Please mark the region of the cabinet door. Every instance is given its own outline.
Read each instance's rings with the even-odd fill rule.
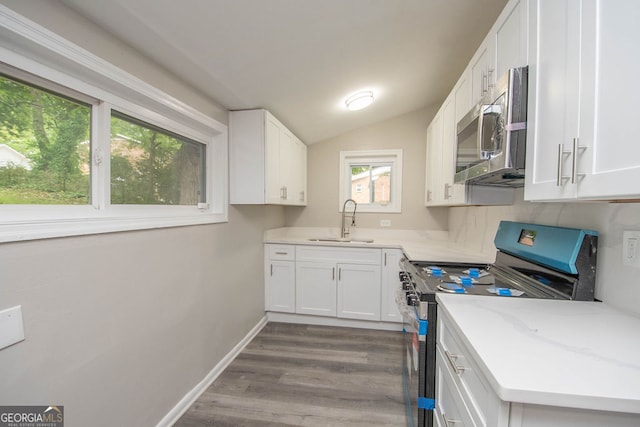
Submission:
[[[637,45],[640,38],[640,2],[615,0],[599,1],[582,1],[582,30],[581,98],[579,145],[586,148],[578,150],[577,157],[578,173],[585,173],[583,178],[578,177],[578,197],[588,199],[638,197],[640,193],[640,148],[634,128],[640,112],[640,86],[637,82],[640,71],[640,59],[637,53]]]
[[[382,266],[381,289],[381,313],[380,320],[391,322],[402,322],[402,318],[398,310],[396,300],[396,292],[400,289],[399,272],[400,271],[399,262],[403,255],[401,250],[397,249],[384,249],[382,252],[383,259]]]
[[[573,167],[571,150],[574,138],[578,136],[580,62],[580,2],[565,0],[549,1],[531,0],[529,13],[531,33],[529,51],[529,91],[525,189],[525,200],[560,200],[577,198],[577,181],[572,182],[570,175]]]
[[[496,77],[495,74],[495,36],[489,35],[483,43],[472,60],[471,65],[471,78],[472,100],[472,105],[478,103],[482,97],[489,91],[495,82]]]
[[[436,354],[436,406],[434,412],[434,419],[437,425],[442,427],[459,426],[487,426],[483,423],[475,424],[469,411],[463,400],[462,393],[456,385],[452,374],[449,370],[439,348]]]
[[[442,156],[441,160],[442,190],[442,196],[443,204],[447,205],[452,202],[454,177],[455,173],[455,158],[457,150],[456,133],[456,122],[455,95],[451,94],[443,106],[442,125]]]
[[[295,205],[306,205],[306,174],[307,148],[295,135],[293,138],[294,143],[292,147],[293,148],[292,159],[292,170],[290,182],[287,185],[288,202]]]
[[[425,185],[426,193],[426,206],[436,206],[442,203],[444,196],[442,178],[442,147],[443,141],[442,136],[442,109],[436,115],[427,129],[426,153],[426,181]]]
[[[265,161],[266,189],[266,202],[272,204],[278,204],[282,203],[284,194],[281,182],[280,174],[281,150],[281,124],[271,115],[267,111],[265,119],[265,133],[266,143],[265,153],[266,157]]]
[[[279,163],[279,167],[278,171],[279,177],[279,186],[282,190],[282,203],[287,204],[293,204],[295,199],[296,199],[294,179],[295,173],[295,165],[296,161],[295,156],[296,150],[294,137],[287,129],[283,127],[280,132]]]
[[[336,316],[336,284],[337,270],[335,262],[320,262],[296,261],[296,282],[295,291],[296,307],[296,313],[303,314],[309,314],[323,316]]]
[[[266,310],[271,311],[286,312],[295,313],[295,261],[289,261],[269,260],[268,265],[268,271],[265,272],[266,282]]]
[[[337,317],[366,320],[380,320],[381,282],[381,272],[380,265],[337,264],[338,273],[337,296]]]
[[[526,6],[522,1],[516,1],[510,11],[506,10],[502,12],[507,14],[502,22],[498,24],[496,31],[496,79],[503,75],[508,69],[527,65],[526,54],[527,31]]]

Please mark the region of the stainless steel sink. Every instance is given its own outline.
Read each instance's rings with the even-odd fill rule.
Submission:
[[[319,242],[328,242],[349,243],[373,243],[374,241],[373,239],[355,238],[338,238],[328,237],[326,238],[309,238],[308,241]]]

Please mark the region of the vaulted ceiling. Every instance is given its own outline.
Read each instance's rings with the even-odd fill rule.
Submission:
[[[267,108],[308,145],[357,128],[441,102],[451,88],[505,4],[506,0],[141,0],[61,0],[67,5],[124,41],[230,110],[258,108]],[[368,109],[351,112],[344,107],[344,97],[360,89],[372,89],[377,99]]]

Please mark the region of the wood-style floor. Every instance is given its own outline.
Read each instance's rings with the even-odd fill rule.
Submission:
[[[200,397],[178,421],[174,426],[187,427],[203,426],[240,427],[303,426],[406,426],[402,387],[402,332],[396,332],[277,323],[269,323]]]

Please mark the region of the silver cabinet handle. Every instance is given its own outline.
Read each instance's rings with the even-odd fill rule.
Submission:
[[[483,71],[482,76],[482,86],[481,95],[484,95],[487,91],[486,86],[487,88],[487,76],[486,72]]]
[[[335,267],[333,267],[332,272],[332,280],[335,280]]]
[[[384,256],[384,266],[388,265],[387,264],[387,254],[385,251]]]
[[[457,365],[456,361],[459,356],[451,354],[450,352],[445,350],[444,352],[450,364],[454,370],[456,374],[460,375],[464,372],[465,368]]]
[[[490,68],[488,71],[488,76],[487,81],[488,79],[487,90],[488,90],[493,87],[492,81],[492,77],[494,72],[494,70]]]
[[[571,178],[563,175],[563,166],[564,156],[572,153],[564,150],[564,144],[559,144],[558,149],[557,177],[556,184],[559,187],[563,185],[565,180],[569,180]]]
[[[447,418],[445,413],[442,413],[442,417],[444,424],[446,427],[450,427],[452,424],[456,424],[461,422],[459,420],[449,419]]]
[[[579,144],[579,138],[573,138],[573,152],[572,165],[571,184],[575,184],[578,176],[582,177],[586,175],[585,173],[578,173],[577,171],[578,155],[578,151],[586,150],[587,147],[581,146]]]
[[[288,253],[286,252],[280,252],[276,251],[275,254],[278,255],[288,255]]]
[[[270,276],[273,276],[273,264],[271,264],[270,267]]]
[[[452,197],[450,190],[452,186],[450,184],[446,183],[444,186],[444,190],[445,196],[444,194],[445,199],[448,199]]]
[[[338,271],[338,281],[341,281],[341,268],[339,268]]]
[[[431,201],[432,197],[432,192],[433,191],[429,190],[427,192],[427,201]]]

